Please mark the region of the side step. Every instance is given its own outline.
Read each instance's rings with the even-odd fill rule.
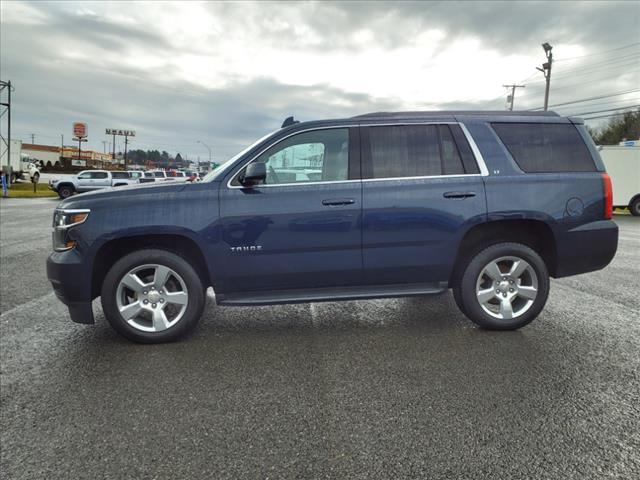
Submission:
[[[299,303],[384,298],[414,296],[438,294],[447,290],[446,284],[421,284],[382,285],[349,287],[332,287],[312,289],[280,290],[247,292],[223,294],[216,294],[216,301],[218,305],[235,306],[243,306],[266,305]]]

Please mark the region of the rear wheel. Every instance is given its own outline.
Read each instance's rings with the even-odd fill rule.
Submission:
[[[143,343],[157,343],[173,341],[181,337],[195,327],[202,313],[205,301],[204,287],[196,271],[185,259],[171,252],[155,249],[144,249],[127,255],[114,264],[105,277],[102,288],[101,301],[106,318],[115,330],[130,340]]]
[[[73,194],[74,191],[72,187],[68,186],[65,185],[58,188],[58,194],[61,199],[65,199],[69,197]]]
[[[535,319],[545,305],[549,289],[549,276],[545,263],[537,253],[526,245],[515,243],[502,243],[488,247],[474,256],[467,266],[454,296],[463,313],[475,323],[483,328],[501,330],[511,330],[520,328]]]
[[[640,216],[640,196],[638,196],[630,203],[629,207],[630,213],[634,216]]]

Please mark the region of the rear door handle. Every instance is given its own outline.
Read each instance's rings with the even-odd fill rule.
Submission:
[[[322,204],[326,206],[331,206],[350,205],[355,203],[355,199],[351,198],[338,198],[334,199],[328,199],[322,200]]]
[[[477,194],[474,192],[467,192],[453,191],[451,192],[446,192],[442,195],[446,198],[455,199],[462,199],[470,197],[473,197]]]

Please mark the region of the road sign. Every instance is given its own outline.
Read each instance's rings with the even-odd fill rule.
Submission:
[[[129,130],[115,129],[107,128],[105,131],[106,135],[114,135],[131,136],[131,137],[135,136],[135,131]]]
[[[76,137],[80,138],[84,138],[88,136],[88,128],[86,123],[78,122],[74,122],[73,125],[73,135]]]

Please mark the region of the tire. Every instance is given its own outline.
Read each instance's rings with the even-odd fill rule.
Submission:
[[[105,276],[101,289],[101,302],[106,319],[117,332],[129,340],[141,343],[161,343],[174,341],[184,336],[196,326],[201,316],[205,302],[205,289],[196,271],[190,263],[175,253],[158,249],[143,249],[131,253],[118,260]],[[153,285],[159,276],[166,279]],[[129,318],[125,318],[121,311],[128,313]]]
[[[39,183],[40,174],[39,173],[35,173],[34,176],[34,182],[32,183]]]
[[[61,199],[65,199],[70,197],[74,193],[74,189],[70,186],[64,185],[58,188],[58,194]]]
[[[633,199],[629,205],[629,208],[631,215],[636,216],[640,216],[640,196],[637,196],[637,197]]]
[[[549,291],[549,276],[547,268],[541,257],[530,247],[517,243],[499,243],[482,250],[472,258],[466,267],[459,285],[454,288],[454,297],[461,311],[472,321],[482,328],[494,330],[513,330],[523,327],[536,318],[545,305]]]

